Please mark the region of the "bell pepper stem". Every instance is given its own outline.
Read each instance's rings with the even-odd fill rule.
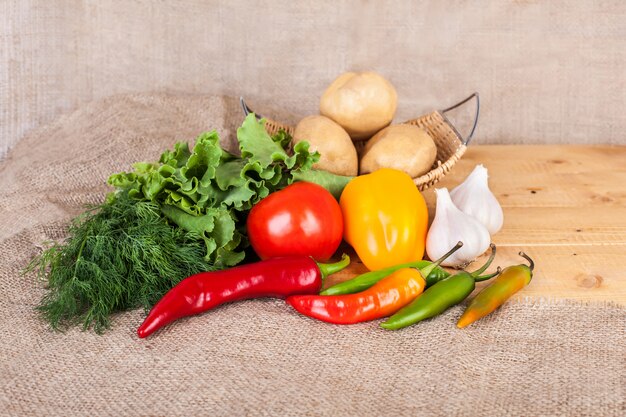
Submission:
[[[463,246],[463,244],[460,240],[456,245],[440,258],[434,262],[423,268],[418,270],[424,279],[436,268],[446,259],[455,252]]]
[[[350,263],[350,258],[347,254],[343,254],[341,260],[337,262],[325,264],[326,263],[317,263],[317,264],[322,276],[322,281],[328,276],[335,273],[340,271],[347,267]]]
[[[500,274],[502,270],[500,269],[502,268],[498,267],[495,273],[475,277],[474,280],[475,282],[479,282],[483,281],[488,280]]]
[[[489,258],[485,264],[482,267],[475,271],[470,274],[474,277],[476,277],[483,273],[490,265],[494,259],[496,254],[496,245],[492,243],[490,245],[492,252]]]
[[[526,254],[522,251],[521,252],[520,250],[519,255],[526,259],[529,263],[529,267],[530,271],[533,271],[534,267],[534,261]]]

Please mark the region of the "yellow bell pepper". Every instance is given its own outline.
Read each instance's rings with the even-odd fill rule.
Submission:
[[[377,270],[398,264],[416,261],[423,258],[428,224],[428,213],[425,201],[409,175],[401,171],[385,168],[366,175],[358,176],[347,184],[339,198],[344,220],[344,238],[355,250],[360,259],[369,270]]]

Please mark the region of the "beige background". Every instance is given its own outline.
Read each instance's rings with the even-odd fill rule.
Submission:
[[[397,86],[400,98],[398,121],[450,104],[476,90],[482,94],[483,110],[476,139],[477,143],[626,143],[626,2],[621,0],[593,1],[426,1],[414,2],[344,1],[176,1],[0,0],[0,157],[29,130],[96,99],[124,92],[161,91],[176,93],[222,93],[246,96],[251,103],[267,103],[290,110],[296,118],[317,111],[317,99],[326,85],[340,72],[352,69],[374,69],[385,75]]]

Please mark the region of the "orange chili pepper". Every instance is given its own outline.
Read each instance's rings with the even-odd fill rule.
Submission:
[[[534,267],[534,263],[531,258],[521,251],[519,255],[529,261],[529,265],[516,265],[505,268],[499,276],[487,287],[482,290],[471,302],[457,323],[457,328],[463,328],[489,314],[498,308],[507,301],[510,297],[530,283]]]
[[[298,311],[307,316],[335,324],[352,324],[377,319],[391,315],[412,301],[423,292],[427,282],[423,279],[445,259],[462,246],[460,242],[453,248],[437,261],[421,269],[409,268],[400,269],[378,282],[368,289],[359,293],[329,296],[315,295],[299,295],[288,297],[286,301]]]

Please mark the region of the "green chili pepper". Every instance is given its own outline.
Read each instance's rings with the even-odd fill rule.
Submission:
[[[503,304],[514,294],[529,284],[532,279],[532,273],[534,266],[534,261],[523,252],[519,252],[519,255],[525,258],[529,263],[529,265],[516,265],[505,268],[499,276],[487,287],[482,290],[471,302],[457,323],[457,327],[463,328],[470,324],[491,313]]]
[[[501,272],[499,267],[496,273],[480,276],[489,266],[492,262],[496,253],[496,248],[494,244],[491,245],[492,252],[488,260],[481,268],[474,272],[470,273],[463,271],[447,278],[437,283],[428,289],[420,296],[411,303],[400,310],[380,325],[382,327],[389,330],[397,330],[411,325],[426,319],[434,317],[442,313],[451,307],[461,302],[470,295],[475,288],[475,282],[483,281],[492,278]]]
[[[408,268],[416,268],[421,271],[433,264],[433,262],[424,260],[400,264],[375,271],[371,271],[360,275],[352,279],[334,285],[320,292],[320,295],[336,295],[351,294],[361,292],[371,287],[378,282],[398,270]],[[450,273],[436,265],[428,274],[425,278],[427,288],[449,277]],[[463,245],[460,241],[455,248],[458,249]]]

